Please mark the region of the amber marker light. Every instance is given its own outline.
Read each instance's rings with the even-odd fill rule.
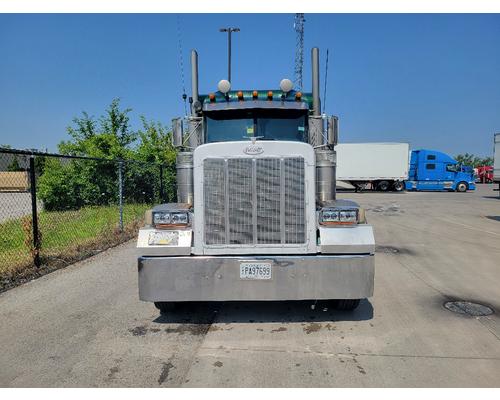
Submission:
[[[297,92],[295,95],[295,99],[298,101],[300,101],[302,97],[302,93],[301,92]]]
[[[210,93],[209,96],[210,102],[215,102],[215,95],[214,93]]]
[[[238,91],[237,94],[238,100],[240,101],[244,100],[243,92],[242,91]]]
[[[255,101],[258,97],[258,91],[255,90],[252,92],[252,96]]]
[[[273,93],[272,91],[268,91],[267,96],[268,100],[272,100],[273,98]]]

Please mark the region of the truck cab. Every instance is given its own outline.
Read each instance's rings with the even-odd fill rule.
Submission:
[[[438,151],[421,149],[423,150],[412,150],[410,161],[409,178],[406,182],[406,190],[427,191],[453,191],[462,192],[475,189],[475,179],[473,171],[471,167],[463,166],[446,154]]]
[[[192,53],[192,91],[191,114],[186,121],[179,119],[173,120],[173,140],[179,151],[177,158],[177,203],[158,205],[146,213],[145,224],[140,230],[137,243],[138,255],[139,295],[141,300],[153,302],[161,312],[166,312],[179,303],[201,301],[333,300],[339,309],[354,310],[362,299],[373,295],[375,245],[372,227],[367,223],[364,210],[355,202],[335,199],[335,146],[337,139],[338,119],[320,115],[319,82],[319,49],[313,49],[313,93],[303,93],[293,90],[291,81],[282,79],[279,90],[231,90],[230,82],[223,80],[218,83],[218,91],[204,95],[198,95],[198,60],[196,52]]]

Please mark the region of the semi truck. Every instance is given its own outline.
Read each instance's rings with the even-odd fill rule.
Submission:
[[[450,191],[465,192],[468,190],[475,190],[475,179],[473,171],[471,167],[463,166],[447,154],[433,150],[421,149],[412,151],[410,159],[409,178],[406,182],[406,190],[411,191]]]
[[[409,158],[409,143],[339,143],[335,148],[337,155],[337,180],[350,183],[357,191],[359,191],[369,188],[381,191],[400,191],[404,190],[405,182],[408,178]]]
[[[320,115],[319,48],[312,48],[312,93],[294,91],[292,81],[281,79],[279,90],[231,90],[231,83],[225,79],[219,82],[217,91],[204,95],[198,94],[198,56],[195,50],[191,54],[192,96],[190,103],[191,114],[186,121],[173,119],[173,142],[179,149],[177,157],[177,203],[159,204],[146,212],[145,225],[139,231],[137,243],[139,296],[141,300],[153,302],[162,314],[185,302],[230,301],[329,300],[339,309],[354,310],[362,299],[372,296],[374,287],[375,243],[372,226],[367,223],[365,212],[356,202],[336,199],[336,146],[338,134],[338,118]]]
[[[488,184],[493,182],[493,166],[489,166],[487,165],[485,166],[477,166],[474,170],[474,174],[476,179],[476,183],[481,183]]]
[[[496,133],[494,136],[494,155],[493,176],[493,181],[494,183],[498,183],[498,187],[499,195],[500,197],[500,133]]]

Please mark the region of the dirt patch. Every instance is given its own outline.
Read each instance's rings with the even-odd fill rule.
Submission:
[[[212,365],[219,368],[223,366],[223,363],[221,361],[217,361]]]
[[[322,328],[321,324],[312,322],[313,323],[310,323],[306,326],[303,329],[303,330],[306,334],[310,334],[316,332],[317,332]]]
[[[108,374],[107,379],[109,381],[114,379],[116,374],[120,371],[120,368],[116,366],[110,369]]]
[[[175,366],[169,361],[167,363],[163,363],[160,375],[158,379],[158,384],[161,385],[166,381],[169,375],[171,369],[175,368]]]
[[[279,327],[279,328],[271,330],[271,333],[274,333],[287,331],[287,328],[283,327]]]
[[[166,328],[164,331],[167,333],[176,333],[180,335],[189,334],[196,336],[205,335],[209,330],[211,326],[210,324],[182,324],[174,328]]]
[[[379,253],[383,253],[395,255],[414,255],[417,253],[416,252],[410,249],[404,247],[400,247],[383,245],[377,245],[376,244],[375,251]]]
[[[129,329],[129,332],[132,333],[133,336],[145,336],[148,330],[148,328],[147,327],[143,325],[144,326],[138,326],[132,329]]]

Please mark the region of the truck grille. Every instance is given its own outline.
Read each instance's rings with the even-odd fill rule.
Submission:
[[[203,165],[204,171],[204,226],[205,232],[204,239],[206,245],[254,245],[277,244],[303,244],[305,240],[305,202],[304,159],[301,157],[269,158],[206,158]]]

